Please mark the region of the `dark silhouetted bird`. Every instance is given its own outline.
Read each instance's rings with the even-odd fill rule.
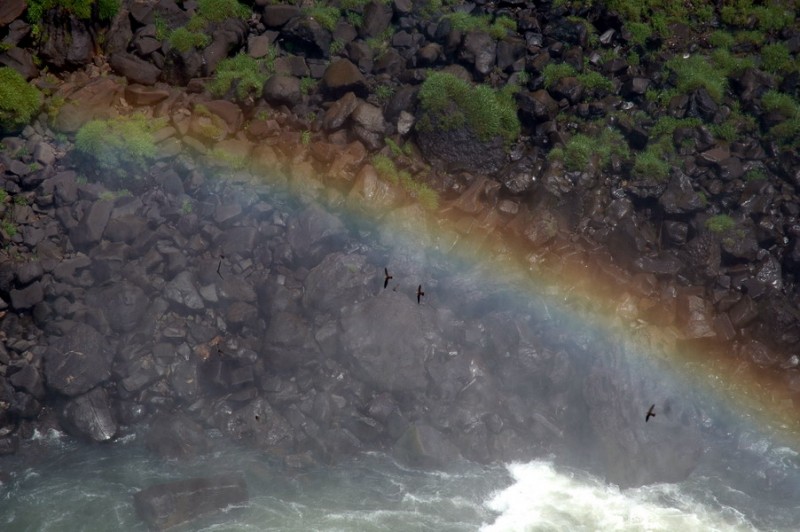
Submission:
[[[220,260],[218,264],[217,272],[221,279],[223,277],[220,271],[221,267],[222,260],[224,260],[224,255],[220,255]]]
[[[388,270],[385,266],[384,270],[385,274],[384,289],[386,289],[388,285],[389,280],[393,279],[393,275],[392,277],[388,272]]]
[[[421,297],[425,295],[425,294],[422,290],[422,289],[421,285],[418,286],[417,295],[417,300],[419,305],[421,298]]]
[[[653,403],[649,409],[646,415],[645,421],[648,422],[650,417],[655,417],[656,415],[654,411],[654,409],[655,405]]]

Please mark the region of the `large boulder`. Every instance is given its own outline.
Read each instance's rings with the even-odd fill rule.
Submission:
[[[47,385],[50,389],[71,397],[77,396],[85,393],[110,377],[110,367],[107,342],[104,337],[91,326],[79,323],[69,331],[66,335],[55,341],[45,354],[44,369]]]
[[[340,59],[330,64],[323,75],[322,84],[326,92],[336,97],[341,96],[349,92],[353,92],[360,97],[366,97],[368,91],[365,78],[354,64],[346,59]]]
[[[189,479],[154,485],[140,491],[134,495],[134,505],[139,516],[151,529],[163,530],[194,521],[200,517],[221,511],[232,505],[239,505],[248,502],[247,486],[244,477],[240,474],[227,474],[215,476]]]
[[[102,311],[111,329],[117,332],[131,332],[136,328],[147,309],[150,301],[142,289],[127,282],[105,288],[88,299],[95,302],[96,306]]]
[[[91,62],[95,52],[95,42],[88,22],[66,13],[59,8],[46,11],[40,24],[42,37],[39,52],[43,59],[59,69],[82,66]]]
[[[423,424],[416,424],[410,426],[394,445],[393,454],[401,462],[412,467],[429,468],[443,468],[461,458],[458,448],[450,442],[444,434],[431,426]]]
[[[355,373],[368,384],[381,391],[399,391],[418,392],[424,390],[427,384],[426,360],[435,343],[426,334],[433,317],[428,307],[420,306],[405,294],[387,290],[378,297],[373,297],[342,310],[340,322],[342,349],[353,360]]]
[[[87,438],[92,441],[99,442],[108,441],[116,435],[118,426],[114,418],[107,393],[103,388],[98,387],[85,394],[71,400],[64,407],[63,415],[66,427],[73,433],[79,436]]]

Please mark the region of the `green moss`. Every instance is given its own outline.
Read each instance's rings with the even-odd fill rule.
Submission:
[[[663,160],[663,153],[657,148],[649,146],[646,150],[636,155],[632,172],[632,176],[642,179],[653,179],[659,181],[665,180],[669,175],[669,164]]]
[[[212,22],[219,22],[227,19],[233,17],[244,19],[250,17],[250,9],[240,3],[236,0],[197,0],[197,10],[198,16],[207,21]]]
[[[301,143],[306,146],[310,144],[311,140],[311,131],[307,130],[305,130],[301,132]]]
[[[142,115],[136,115],[108,120],[93,120],[81,127],[75,136],[75,148],[85,159],[94,165],[101,174],[108,173],[124,177],[143,171],[156,155],[156,148],[153,133],[165,125],[164,119],[153,120]]]
[[[214,78],[209,85],[210,92],[216,97],[221,97],[226,94],[234,83],[236,87],[236,95],[241,101],[250,95],[258,98],[268,77],[266,63],[262,60],[256,60],[243,52],[231,58],[222,59],[217,66]]]
[[[303,77],[300,81],[300,89],[302,94],[307,95],[311,93],[316,87],[318,83],[314,78],[310,77]]]
[[[449,20],[452,28],[461,32],[482,31],[497,39],[501,39],[507,35],[509,31],[516,31],[516,21],[506,16],[499,16],[493,22],[491,16],[487,15],[473,15],[463,12],[456,12],[445,15],[443,19]]]
[[[0,204],[4,204],[8,197],[8,195],[7,190],[0,188]]]
[[[331,6],[317,6],[315,5],[304,10],[305,14],[318,22],[322,27],[332,31],[335,29],[337,23],[341,16],[341,12],[339,8]]]
[[[86,20],[91,18],[94,10],[96,9],[99,20],[109,20],[115,16],[120,7],[120,0],[27,0],[28,8],[27,17],[30,22],[37,24],[43,19],[44,13],[52,9],[59,8],[72,15],[80,19]]]
[[[706,220],[705,225],[708,230],[715,233],[722,233],[730,230],[734,228],[736,224],[733,218],[727,215],[720,214],[713,216]]]
[[[394,141],[391,138],[387,137],[383,140],[392,153],[393,157],[401,157],[404,153],[401,147]]]
[[[614,88],[612,81],[599,73],[594,71],[589,71],[578,76],[579,81],[586,89],[594,91],[613,92]]]
[[[709,38],[709,44],[715,47],[727,49],[731,47],[735,44],[735,40],[733,35],[730,32],[719,30],[712,32]]]
[[[17,229],[15,225],[9,219],[4,219],[0,224],[0,228],[11,238],[17,235]]]
[[[394,93],[395,89],[389,85],[380,85],[375,88],[374,93],[379,102],[383,104],[387,103]]]
[[[744,179],[749,182],[760,181],[765,180],[767,176],[764,170],[759,168],[754,168],[747,171],[744,175]]]
[[[741,74],[746,68],[753,68],[756,66],[755,61],[751,56],[746,56],[742,57],[733,55],[730,51],[724,48],[719,48],[712,52],[711,57],[713,64],[718,67],[721,73],[726,76],[733,76]]]
[[[793,117],[798,114],[800,114],[800,104],[788,94],[782,93],[773,89],[765,93],[762,97],[762,105],[765,111],[770,112],[778,112],[788,118]]]
[[[193,207],[191,201],[188,199],[184,199],[181,206],[181,213],[185,215],[187,215],[193,212]]]
[[[548,63],[543,69],[542,74],[545,88],[551,88],[556,82],[565,77],[572,77],[577,76],[577,72],[573,66],[567,63]]]
[[[0,67],[0,130],[13,131],[21,128],[28,124],[40,109],[42,102],[41,92],[34,86],[26,81],[24,77],[15,70],[8,67]]]
[[[666,62],[666,66],[676,74],[676,87],[680,92],[688,94],[696,89],[703,87],[715,101],[720,102],[727,88],[727,80],[724,73],[709,62],[707,58],[698,55],[694,55],[687,58],[675,57]]]
[[[635,45],[644,46],[653,33],[653,29],[649,24],[638,22],[631,22],[625,25],[631,35],[631,43]]]
[[[650,134],[651,138],[657,138],[665,136],[669,136],[670,138],[675,130],[680,127],[695,127],[703,123],[699,118],[685,118],[681,119],[670,116],[661,116],[650,129]]]
[[[436,118],[441,127],[449,129],[465,125],[475,132],[481,140],[486,141],[499,136],[507,143],[513,142],[519,135],[520,127],[512,92],[518,88],[510,86],[501,91],[495,91],[484,85],[474,86],[449,73],[433,73],[424,82],[418,94],[423,111]]]
[[[600,168],[607,168],[611,160],[612,156],[616,155],[624,159],[628,158],[630,154],[627,143],[620,133],[605,127],[598,135],[590,136],[583,134],[576,134],[562,147],[551,150],[549,158],[563,161],[565,169],[571,171],[581,171],[587,169],[591,160],[595,157]]]
[[[181,27],[172,31],[169,37],[169,41],[172,46],[180,52],[185,53],[194,48],[203,49],[211,43],[211,37],[205,33],[190,30],[185,27]]]
[[[796,68],[794,60],[792,58],[788,48],[784,43],[767,44],[761,48],[762,68],[771,73],[786,73]]]
[[[340,54],[344,49],[346,44],[342,40],[334,39],[331,43],[329,47],[329,54],[332,56]]]

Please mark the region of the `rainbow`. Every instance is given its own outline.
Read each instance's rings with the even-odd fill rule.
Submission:
[[[642,291],[632,277],[617,266],[602,250],[570,242],[568,234],[562,230],[548,239],[526,236],[523,229],[540,214],[528,206],[507,204],[500,210],[490,198],[496,189],[488,179],[478,178],[458,199],[443,202],[436,210],[426,210],[398,185],[380,180],[375,172],[363,170],[355,176],[361,161],[357,156],[343,164],[334,161],[321,171],[308,163],[313,147],[288,134],[280,139],[274,149],[254,149],[241,165],[242,153],[236,153],[237,168],[249,168],[251,177],[230,167],[230,159],[216,149],[205,155],[207,163],[222,170],[220,176],[255,185],[267,183],[294,196],[335,199],[327,202],[334,208],[371,225],[380,224],[389,209],[384,205],[376,208],[374,198],[380,187],[393,189],[393,197],[406,197],[393,207],[408,206],[401,220],[385,230],[415,246],[424,246],[427,251],[446,255],[469,264],[491,267],[493,280],[504,280],[517,292],[543,297],[581,322],[624,337],[636,343],[643,360],[666,360],[676,375],[683,378],[693,389],[711,394],[733,413],[795,446],[800,446],[800,418],[795,411],[800,402],[800,391],[791,390],[788,372],[759,367],[748,358],[730,352],[730,346],[714,341],[688,342],[679,327],[654,325],[642,318],[643,312],[660,304]],[[559,222],[545,219],[545,226],[552,227]]]

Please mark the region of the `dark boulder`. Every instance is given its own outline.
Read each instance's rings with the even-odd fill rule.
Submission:
[[[373,0],[364,7],[363,16],[363,23],[359,28],[359,35],[363,38],[377,37],[383,33],[390,25],[392,18],[392,8],[385,3]]]
[[[60,69],[70,67],[76,67],[85,65],[91,62],[94,55],[95,43],[87,21],[80,19],[58,8],[46,11],[40,24],[42,38],[39,53],[46,62]]]
[[[284,105],[292,106],[298,103],[302,100],[302,96],[300,84],[300,80],[293,76],[276,74],[270,77],[263,86],[263,97],[268,103],[276,105]]]
[[[365,78],[354,64],[346,59],[340,59],[330,64],[323,75],[322,82],[323,88],[334,97],[338,97],[352,91],[359,97],[366,97],[368,91]]]
[[[314,266],[338,243],[344,238],[346,231],[344,224],[335,216],[316,205],[312,205],[303,211],[296,217],[291,220],[287,229],[287,240],[293,250],[298,261],[307,266]]]
[[[380,391],[421,391],[427,387],[426,356],[436,339],[426,336],[433,318],[427,308],[419,306],[407,296],[398,292],[387,292],[379,297],[367,299],[352,306],[343,308],[340,321],[342,349],[354,361],[356,374],[368,384]],[[430,331],[431,337],[436,333]]]
[[[134,504],[137,514],[151,529],[163,530],[194,521],[198,518],[221,511],[233,505],[241,505],[248,501],[247,487],[244,477],[239,474],[226,474],[222,475],[182,480],[151,486],[134,494]]]
[[[263,348],[270,364],[281,370],[294,369],[300,367],[319,356],[319,348],[315,341],[311,327],[307,320],[301,316],[286,312],[280,312],[271,318],[265,334],[268,343]]]
[[[151,424],[145,437],[145,442],[148,449],[162,458],[171,459],[193,457],[206,452],[208,448],[208,441],[202,427],[182,413],[163,414],[156,417]]]
[[[315,267],[310,271],[304,282],[303,304],[310,312],[319,313],[329,313],[337,314],[340,309],[345,306],[366,298],[380,283],[377,273],[373,269],[366,266],[366,256],[336,252],[327,256]]]
[[[307,50],[310,56],[322,56],[327,57],[332,40],[331,33],[310,16],[292,18],[284,25],[281,33],[284,41],[292,42]]]
[[[110,366],[107,356],[107,343],[103,336],[90,326],[85,324],[77,324],[66,335],[55,341],[45,354],[44,371],[48,388],[68,396],[76,396],[86,392],[110,377]]]
[[[422,424],[415,424],[410,426],[394,445],[392,450],[393,454],[399,461],[412,467],[427,468],[443,468],[453,463],[461,458],[458,448],[448,440],[442,432],[428,425]]]
[[[140,321],[146,311],[149,304],[149,299],[141,288],[127,282],[123,282],[106,288],[93,295],[88,296],[87,300],[91,302],[102,311],[110,328],[116,332],[132,332]]]
[[[14,21],[24,13],[27,7],[26,0],[7,0],[0,4],[0,27],[4,27]]]
[[[279,4],[277,5],[268,5],[264,6],[262,17],[262,21],[267,28],[280,28],[293,18],[301,16],[301,11],[299,7],[294,5]]]
[[[129,82],[144,85],[154,85],[161,73],[160,69],[154,65],[129,53],[123,52],[118,52],[109,57],[109,63],[112,69],[118,74],[126,78]]]
[[[212,42],[202,50],[203,69],[202,73],[206,76],[211,76],[215,71],[217,64],[223,59],[227,57],[233,52],[240,49],[245,42],[247,36],[248,30],[247,24],[243,20],[236,18],[228,18],[217,26],[211,33]]]
[[[84,214],[77,225],[70,232],[70,240],[76,248],[85,250],[100,242],[114,206],[114,202],[103,200],[98,200],[91,204]]]
[[[487,75],[495,65],[497,44],[495,40],[489,35],[483,32],[470,32],[464,37],[462,46],[459,52],[459,58],[467,63],[472,64],[475,70],[483,76]]]
[[[70,400],[64,407],[63,415],[66,427],[73,433],[79,436],[84,437],[96,442],[108,441],[114,437],[118,429],[117,423],[114,418],[107,393],[103,388],[98,387],[85,394]]]
[[[430,160],[440,160],[445,164],[448,170],[453,172],[462,170],[473,173],[483,173],[492,174],[498,171],[507,161],[503,140],[498,136],[488,141],[482,141],[472,129],[468,127],[447,128],[441,122],[439,118],[427,115],[417,116],[417,126],[416,130],[417,142],[424,156]],[[421,117],[426,118],[431,127],[419,127]]]
[[[15,309],[20,310],[29,309],[33,307],[44,300],[43,282],[37,281],[21,289],[14,289],[10,291],[11,306]]]

